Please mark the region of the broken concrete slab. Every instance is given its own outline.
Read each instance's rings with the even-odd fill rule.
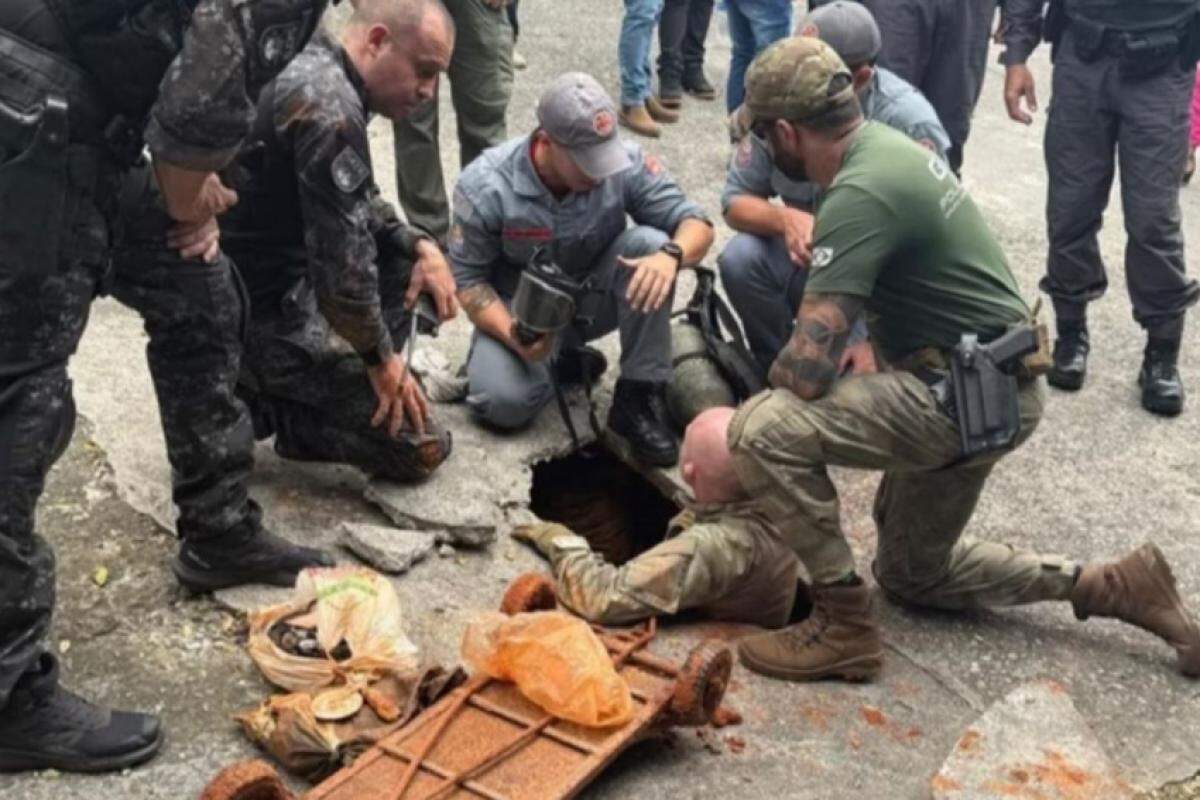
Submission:
[[[1135,792],[1113,766],[1090,727],[1076,709],[1064,686],[1050,680],[1023,684],[995,704],[961,735],[945,763],[930,783],[934,800],[1003,800],[1007,798],[1026,798],[1030,800],[1129,800]]]
[[[437,545],[437,536],[443,534],[429,531],[421,531],[358,523],[343,523],[339,531],[339,543],[378,571],[390,574],[401,574],[429,555]]]

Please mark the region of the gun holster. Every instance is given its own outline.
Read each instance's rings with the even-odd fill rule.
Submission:
[[[0,237],[6,250],[23,269],[50,269],[58,260],[68,189],[68,165],[67,156],[68,134],[67,102],[63,97],[48,93],[39,105],[26,111],[10,106],[0,94]]]
[[[1023,325],[1012,329],[994,342],[982,346],[975,334],[965,334],[951,356],[951,383],[953,404],[960,431],[963,458],[968,458],[984,453],[1009,448],[1016,439],[1021,428],[1016,371],[1025,355],[1038,349],[1038,339],[1034,327]]]

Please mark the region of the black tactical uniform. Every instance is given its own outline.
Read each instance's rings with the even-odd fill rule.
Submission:
[[[1200,44],[1200,0],[1067,0],[1052,3],[1044,21],[1045,0],[1008,0],[1005,64],[1023,65],[1043,34],[1054,44],[1053,94],[1044,145],[1049,181],[1047,212],[1049,243],[1048,271],[1040,286],[1053,297],[1060,331],[1051,383],[1073,390],[1082,385],[1087,349],[1086,304],[1102,295],[1108,284],[1097,238],[1119,160],[1126,231],[1126,276],[1136,321],[1147,330],[1150,339],[1142,375],[1143,403],[1152,411],[1177,414],[1183,404],[1183,391],[1175,367],[1185,312],[1200,296],[1200,284],[1186,276],[1178,191],[1187,151],[1189,101]]]
[[[238,265],[251,297],[251,321],[239,390],[252,411],[258,436],[275,435],[275,449],[286,458],[350,463],[371,474],[402,481],[426,477],[449,455],[449,435],[430,422],[423,437],[406,428],[397,440],[369,423],[377,403],[365,369],[400,351],[409,334],[410,315],[403,306],[418,234],[399,221],[392,206],[381,198],[373,178],[367,132],[367,99],[361,78],[341,46],[330,35],[320,32],[303,52],[261,93],[255,127],[239,159],[225,171],[226,182],[238,191],[241,202],[222,220],[223,244]],[[331,330],[349,345],[350,351],[331,342]]]
[[[0,4],[0,706],[43,703],[13,693],[14,684],[54,680],[53,660],[40,649],[54,603],[54,555],[33,529],[34,511],[46,474],[71,438],[75,414],[66,366],[80,339],[92,299],[108,292],[143,315],[148,338],[147,357],[160,405],[179,511],[178,530],[185,543],[175,569],[197,575],[224,569],[226,577],[283,579],[282,573],[325,558],[314,551],[288,550],[260,527],[258,507],[247,497],[244,480],[251,467],[253,439],[247,410],[235,397],[243,306],[227,258],[212,264],[183,259],[165,244],[170,221],[142,153],[144,139],[154,157],[198,172],[222,167],[234,156],[250,128],[256,94],[308,42],[327,0],[4,0]],[[67,719],[30,711],[28,732],[12,710],[0,716],[0,744],[43,734],[35,725]],[[92,741],[60,745],[83,760],[62,760],[63,768],[111,768],[113,757],[91,749]],[[0,748],[0,769],[50,764],[39,744],[29,744],[32,757]],[[202,551],[217,554],[207,561],[180,563]],[[124,733],[140,737],[135,720]]]

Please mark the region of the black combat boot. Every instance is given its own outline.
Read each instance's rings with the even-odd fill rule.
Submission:
[[[659,85],[658,98],[663,107],[670,109],[679,109],[682,105],[683,88],[680,78],[675,74],[659,71]]]
[[[298,572],[310,567],[330,567],[335,563],[332,557],[321,550],[296,545],[263,529],[259,528],[252,533],[215,539],[183,540],[171,566],[180,584],[192,592],[205,592],[245,584],[258,583],[288,587],[293,586]]]
[[[1053,352],[1053,365],[1047,377],[1048,382],[1054,387],[1068,391],[1080,390],[1084,382],[1090,345],[1086,321],[1080,320],[1070,322],[1060,321],[1058,325],[1058,335]]]
[[[684,91],[698,99],[705,100],[714,100],[716,96],[716,89],[708,80],[702,69],[696,69],[688,72],[684,77],[682,82]]]
[[[1184,406],[1185,392],[1177,365],[1180,343],[1180,338],[1160,339],[1150,337],[1146,346],[1142,366],[1138,378],[1138,384],[1141,388],[1141,402],[1144,408],[1153,413],[1166,416],[1174,416],[1180,414]]]
[[[153,757],[162,744],[163,737],[158,718],[151,715],[110,710],[89,703],[60,686],[57,681],[57,663],[52,656],[43,653],[37,666],[37,674],[23,677],[14,688],[7,706],[0,710],[0,772],[54,769],[62,771],[95,773],[120,770],[137,765]]]
[[[678,461],[678,447],[673,434],[666,421],[667,417],[662,385],[649,382],[619,379],[616,384],[612,404],[608,416],[607,425],[610,430],[627,441],[637,459],[653,466],[670,467]]]

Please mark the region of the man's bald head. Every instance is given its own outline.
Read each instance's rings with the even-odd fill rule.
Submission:
[[[728,445],[728,429],[735,410],[730,407],[715,407],[699,413],[686,429],[680,456],[682,476],[691,488],[695,500],[700,503],[721,503],[744,499],[745,492],[734,470],[731,454]]]
[[[351,25],[368,26],[375,24],[384,24],[397,34],[403,31],[413,31],[419,28],[429,15],[434,15],[438,23],[453,36],[454,22],[441,0],[354,0],[354,13],[349,21]]]
[[[342,36],[342,43],[364,83],[370,109],[393,120],[404,118],[416,107],[433,99],[436,93],[438,76],[448,68],[454,45],[454,23],[440,0],[357,0],[354,13]]]

